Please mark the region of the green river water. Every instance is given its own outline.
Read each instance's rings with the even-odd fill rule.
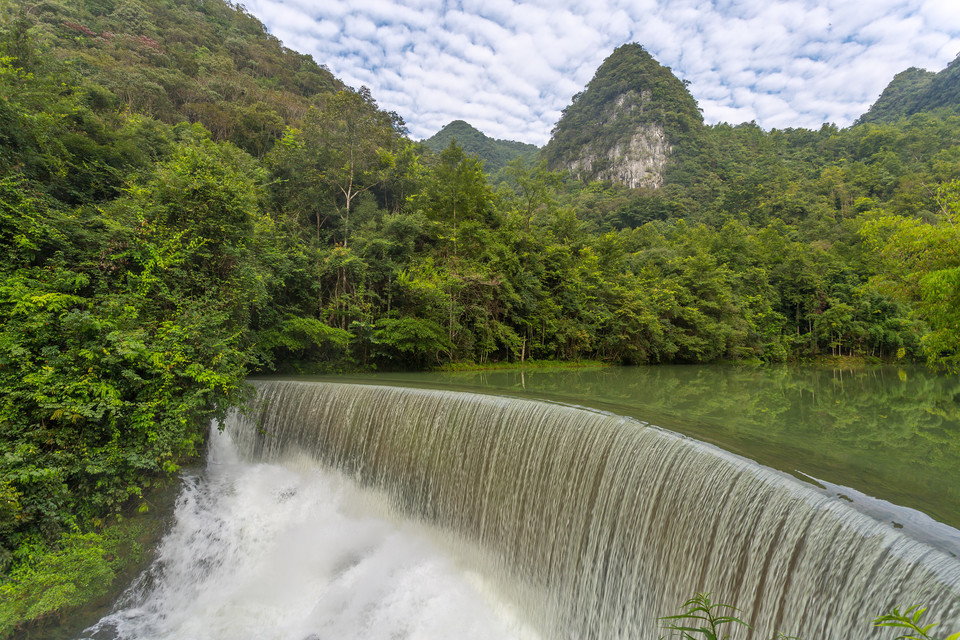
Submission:
[[[935,374],[922,367],[864,367],[842,369],[819,366],[758,367],[726,365],[676,366],[563,369],[494,370],[432,373],[396,373],[310,378],[346,382],[448,389],[540,399],[588,407],[625,415],[701,440],[791,474],[857,504],[864,510],[899,527],[917,511],[960,530],[960,377]],[[926,520],[913,518],[915,530],[933,529]],[[945,546],[956,548],[957,532],[947,533],[954,540]],[[892,505],[908,508],[898,512]]]

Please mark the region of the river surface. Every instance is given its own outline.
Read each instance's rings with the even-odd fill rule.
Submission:
[[[520,598],[483,574],[484,560],[454,535],[406,518],[387,497],[305,457],[254,461],[240,456],[229,435],[213,432],[207,469],[187,479],[169,533],[157,550],[157,562],[118,602],[113,613],[80,637],[145,639],[326,638],[494,638],[527,639],[560,637],[543,633],[528,619]],[[708,443],[790,475],[814,491],[843,502],[887,527],[957,559],[960,549],[960,379],[905,366],[846,370],[812,367],[660,366],[631,368],[551,369],[418,374],[404,373],[295,379],[452,390],[542,400],[623,415]]]

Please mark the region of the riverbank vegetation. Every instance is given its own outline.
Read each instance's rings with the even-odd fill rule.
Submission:
[[[663,628],[671,632],[670,638],[680,637],[684,640],[720,640],[730,636],[723,633],[725,629],[743,626],[750,628],[748,624],[735,615],[740,613],[739,609],[725,604],[712,602],[710,593],[699,593],[681,605],[681,613],[660,618]],[[896,607],[874,619],[872,624],[876,627],[890,627],[898,630],[905,629],[895,640],[937,640],[940,636],[946,640],[960,640],[960,632],[950,634],[949,636],[931,635],[936,623],[924,624],[923,617],[927,609],[917,606],[908,607],[902,612]],[[779,631],[773,640],[801,640]]]
[[[407,137],[400,116],[380,110],[369,90],[346,88],[314,60],[286,49],[242,8],[217,1],[49,0],[0,7],[0,571],[6,608],[0,613],[0,636],[70,607],[89,580],[107,580],[109,526],[130,509],[145,508],[144,491],[199,453],[208,423],[245,398],[247,374],[298,367],[317,369],[425,368],[457,363],[592,359],[617,363],[709,362],[724,359],[779,361],[835,354],[880,359],[925,359],[942,368],[960,366],[960,261],[957,228],[960,205],[960,117],[949,109],[919,113],[889,123],[765,131],[752,124],[704,127],[701,163],[658,190],[629,189],[608,183],[581,183],[537,165],[515,161],[493,175],[454,143],[435,154]],[[35,577],[51,566],[61,582],[37,591]]]

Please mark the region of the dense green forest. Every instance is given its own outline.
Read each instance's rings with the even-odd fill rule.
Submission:
[[[960,117],[949,107],[855,127],[764,131],[754,124],[703,126],[695,117],[673,118],[693,139],[661,189],[640,191],[608,183],[582,183],[519,159],[494,172],[454,143],[437,153],[408,139],[400,116],[380,110],[369,90],[346,88],[314,60],[286,49],[243,9],[217,0],[45,0],[0,6],[0,429],[0,636],[46,620],[107,590],[118,570],[116,523],[131,509],[146,508],[145,491],[199,452],[208,423],[245,398],[244,377],[253,372],[433,367],[445,363],[591,358],[617,363],[707,362],[730,359],[770,362],[838,355],[890,360],[923,358],[938,367],[960,367]],[[664,96],[664,111],[690,102],[680,94]],[[663,91],[687,91],[678,80]]]

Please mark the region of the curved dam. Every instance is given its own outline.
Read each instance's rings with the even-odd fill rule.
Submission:
[[[257,382],[258,400],[246,415],[234,414],[226,429],[244,458],[260,461],[278,461],[304,455],[385,496],[395,510],[442,531],[451,544],[470,546],[482,573],[512,599],[544,638],[658,638],[665,634],[657,617],[676,613],[681,603],[697,592],[712,592],[714,601],[735,605],[749,627],[727,627],[732,638],[770,638],[780,633],[808,640],[895,637],[893,630],[871,627],[872,619],[892,607],[923,603],[946,632],[960,622],[960,563],[955,556],[912,539],[793,478],[707,444],[630,419],[580,408],[527,400],[456,392],[345,384],[273,381]]]

